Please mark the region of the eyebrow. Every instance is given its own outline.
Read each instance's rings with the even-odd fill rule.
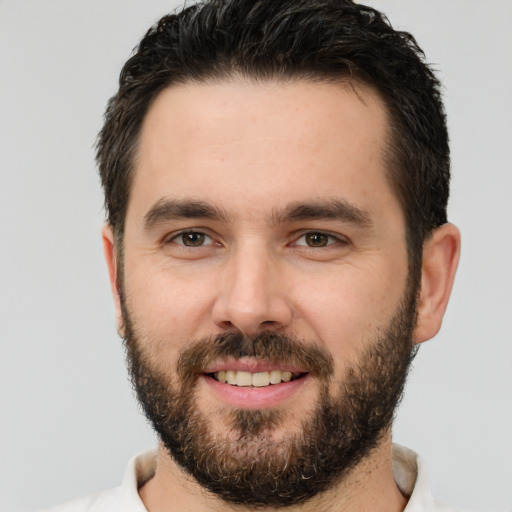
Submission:
[[[288,222],[315,220],[339,220],[353,224],[360,227],[369,228],[373,226],[370,215],[368,211],[342,199],[320,200],[308,202],[294,202],[281,209],[274,210],[267,218],[270,225],[278,225]],[[175,220],[192,219],[207,219],[217,221],[227,222],[228,217],[224,210],[207,202],[196,200],[162,198],[154,204],[144,216],[144,229],[150,229],[158,224]]]
[[[149,229],[158,224],[174,220],[191,219],[196,219],[201,218],[219,221],[226,221],[226,216],[224,211],[217,207],[205,202],[201,201],[185,199],[174,199],[162,198],[153,205],[144,217],[144,228]]]
[[[338,220],[350,223],[360,227],[371,228],[373,225],[370,215],[368,211],[342,199],[337,198],[328,200],[321,200],[305,203],[300,202],[292,203],[282,210],[274,211],[271,216],[271,224],[280,224],[285,222],[315,220]]]

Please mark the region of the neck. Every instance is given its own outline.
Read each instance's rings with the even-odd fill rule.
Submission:
[[[395,482],[392,469],[391,435],[387,434],[373,451],[348,473],[337,485],[302,504],[286,508],[288,512],[403,512],[408,500],[402,495]],[[163,510],[171,510],[180,502],[180,512],[218,512],[222,511],[237,512],[250,512],[254,508],[229,504],[204,489],[189,475],[179,468],[169,456],[164,448],[160,446],[157,455],[157,466],[155,474],[138,492],[148,512],[157,512]],[[258,507],[258,511],[278,511],[275,507],[264,508]]]

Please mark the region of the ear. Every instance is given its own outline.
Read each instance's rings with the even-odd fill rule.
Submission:
[[[123,337],[124,326],[121,308],[120,291],[120,277],[118,274],[118,258],[116,251],[114,240],[114,236],[112,228],[108,223],[102,228],[102,237],[104,253],[105,258],[109,274],[112,295],[113,297],[116,315],[116,320],[117,330],[120,336]]]
[[[423,253],[421,287],[418,308],[418,318],[414,333],[414,342],[420,343],[432,338],[437,334],[441,326],[443,316],[445,312],[452,289],[460,253],[460,233],[456,226],[449,224],[444,224],[433,231],[432,235],[424,242]]]

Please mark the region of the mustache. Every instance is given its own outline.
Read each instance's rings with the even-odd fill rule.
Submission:
[[[177,367],[178,375],[183,379],[193,378],[204,371],[204,368],[215,361],[227,359],[238,359],[249,357],[274,363],[287,363],[304,369],[326,380],[334,375],[334,365],[332,356],[327,350],[313,343],[290,336],[270,331],[264,331],[255,336],[249,336],[239,332],[232,332],[224,333],[197,341],[183,350],[179,357]]]

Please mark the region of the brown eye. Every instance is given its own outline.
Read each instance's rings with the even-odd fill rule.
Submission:
[[[323,233],[312,232],[305,235],[305,240],[306,244],[310,247],[324,247],[329,245],[330,236]]]
[[[339,246],[346,245],[347,241],[341,236],[337,236],[320,231],[311,231],[307,232],[294,241],[292,245],[301,247],[310,248],[326,248],[332,246]]]
[[[211,238],[203,233],[199,232],[185,232],[180,234],[173,239],[174,242],[188,247],[199,247],[205,245],[205,242]]]

